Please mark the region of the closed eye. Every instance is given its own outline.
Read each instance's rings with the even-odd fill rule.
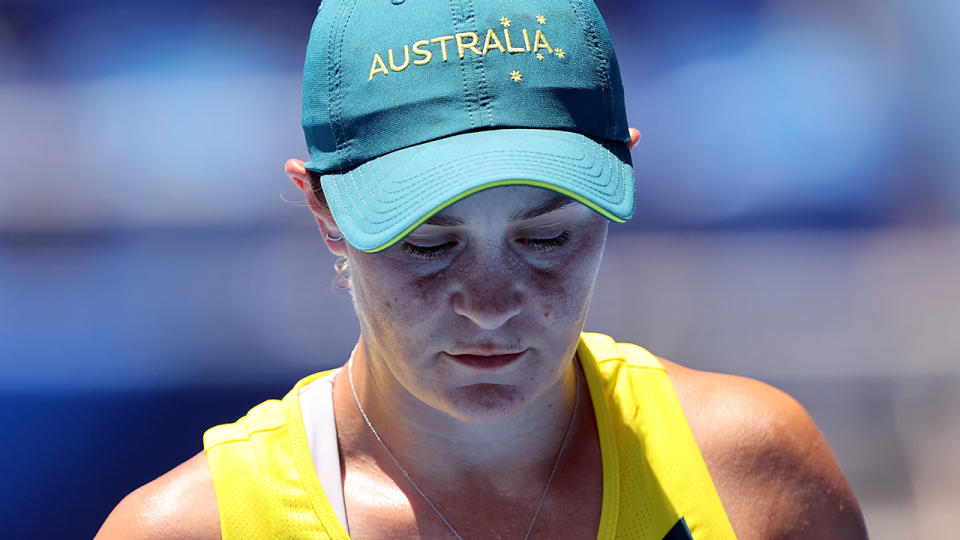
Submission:
[[[538,252],[544,252],[563,246],[569,239],[569,231],[564,231],[560,234],[551,238],[525,238],[518,241]]]
[[[455,244],[455,242],[446,242],[446,243],[433,246],[420,246],[406,241],[401,244],[401,248],[406,252],[418,257],[429,260],[434,260],[442,258]]]

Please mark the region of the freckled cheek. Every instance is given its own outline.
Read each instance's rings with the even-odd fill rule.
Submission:
[[[560,264],[543,269],[534,269],[528,280],[532,287],[531,294],[536,300],[535,315],[543,321],[554,322],[568,320],[572,323],[579,321],[585,314],[591,293],[602,249],[592,249],[588,247],[575,250]]]
[[[410,276],[409,268],[380,262],[374,267],[362,268],[354,277],[354,285],[359,309],[364,312],[364,316],[378,337],[390,336],[394,339],[404,340],[416,336],[419,340],[429,336],[422,329],[440,310],[442,284],[435,276],[428,279],[419,279]]]
[[[576,317],[581,313],[589,295],[589,279],[582,275],[551,271],[536,271],[528,282],[531,284],[530,299],[534,301],[534,305],[530,307],[534,315],[551,322]]]

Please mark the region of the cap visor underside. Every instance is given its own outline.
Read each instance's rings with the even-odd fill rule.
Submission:
[[[465,197],[484,189],[509,185],[527,185],[553,190],[579,201],[612,221],[622,222],[632,218],[634,198],[633,171],[626,143],[591,138],[578,133],[554,130],[522,129],[497,129],[461,134],[402,149],[367,162],[351,170],[321,175],[321,183],[333,216],[345,239],[358,249],[369,253],[387,249],[432,216]]]

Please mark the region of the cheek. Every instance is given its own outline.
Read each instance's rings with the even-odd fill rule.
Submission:
[[[588,220],[578,232],[576,242],[572,242],[570,251],[566,252],[558,263],[538,270],[532,282],[537,287],[537,296],[543,300],[539,315],[546,319],[560,320],[573,319],[582,320],[585,316],[604,249],[608,221],[596,215],[596,219]]]
[[[602,245],[591,244],[580,246],[569,254],[561,264],[544,269],[534,269],[530,280],[533,296],[538,299],[537,311],[536,315],[551,322],[568,320],[579,321],[585,318],[602,252]]]
[[[377,260],[366,260],[367,257],[379,257],[375,255],[360,254],[352,277],[356,310],[362,325],[367,327],[370,338],[376,337],[378,341],[390,340],[392,346],[400,346],[400,342],[415,336],[420,338],[434,333],[422,328],[428,316],[439,312],[437,304],[440,300],[437,275],[424,279],[410,276],[409,265],[381,255]]]

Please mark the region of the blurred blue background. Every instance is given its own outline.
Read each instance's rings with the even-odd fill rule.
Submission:
[[[333,261],[281,169],[286,158],[306,156],[299,120],[302,59],[317,1],[0,1],[0,419],[4,428],[0,483],[3,522],[10,538],[91,537],[120,497],[199,451],[204,428],[235,419],[260,400],[281,396],[299,377],[343,362],[358,332],[347,293],[333,290]],[[613,228],[587,328],[641,344],[682,364],[760,378],[784,388],[806,405],[825,433],[861,500],[873,538],[932,538],[952,525],[960,477],[955,458],[960,450],[960,206],[960,4],[952,0],[677,0],[670,2],[599,0],[621,61],[631,123],[644,133],[634,157],[637,174],[637,219]]]

